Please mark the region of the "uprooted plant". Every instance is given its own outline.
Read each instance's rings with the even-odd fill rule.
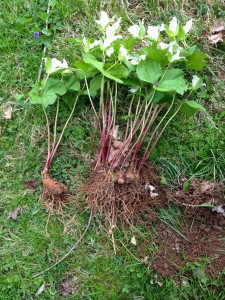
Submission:
[[[148,26],[147,30],[142,22],[128,28],[129,35],[122,36],[120,26],[121,18],[116,21],[108,16],[105,12],[101,12],[100,20],[96,21],[102,36],[97,40],[85,37],[78,41],[82,43],[83,49],[82,59],[74,64],[76,72],[83,75],[86,91],[96,117],[97,128],[100,133],[100,146],[95,154],[96,160],[96,171],[92,172],[92,180],[89,179],[84,187],[89,205],[94,209],[103,209],[108,205],[110,211],[117,200],[120,207],[124,205],[125,197],[128,204],[123,209],[123,214],[129,213],[132,205],[136,206],[138,198],[143,203],[143,194],[148,194],[152,199],[158,196],[151,182],[142,181],[144,166],[170,122],[180,111],[188,116],[193,115],[197,109],[205,111],[204,107],[189,98],[199,88],[203,88],[203,78],[198,77],[195,71],[201,71],[205,65],[205,55],[196,50],[196,46],[188,46],[186,39],[192,26],[192,19],[183,26],[174,17],[168,25]],[[96,95],[100,99],[99,103],[95,103]],[[130,189],[130,196],[127,195]]]
[[[29,99],[32,104],[41,104],[46,121],[48,140],[48,149],[47,156],[42,174],[43,189],[44,195],[54,199],[54,197],[60,198],[64,194],[68,193],[68,188],[62,183],[56,180],[50,176],[49,171],[52,161],[60,144],[65,131],[72,116],[78,100],[80,88],[80,84],[78,80],[72,76],[68,77],[71,72],[65,60],[61,62],[57,59],[49,57],[45,59],[45,64],[46,74],[43,79],[35,84],[29,94]],[[71,91],[75,92],[69,102],[71,108],[71,112],[63,127],[58,137],[57,127],[60,103],[62,100],[62,96]],[[56,110],[53,131],[53,136],[51,136],[50,126],[50,122],[47,111],[49,106],[55,104],[56,102]]]

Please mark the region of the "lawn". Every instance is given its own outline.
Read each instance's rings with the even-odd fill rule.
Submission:
[[[81,44],[76,40],[84,35],[97,37],[95,20],[99,19],[100,11],[104,10],[111,16],[122,17],[122,29],[143,20],[146,25],[157,25],[163,22],[169,22],[174,15],[184,24],[193,17],[193,28],[188,38],[188,42],[206,55],[207,64],[200,73],[206,86],[198,90],[190,100],[195,100],[207,109],[204,113],[200,110],[189,118],[180,113],[174,118],[152,153],[150,163],[157,170],[162,187],[173,193],[174,189],[180,188],[186,191],[192,179],[200,179],[214,184],[224,182],[225,166],[225,129],[224,42],[210,43],[213,26],[218,19],[224,19],[225,15],[222,1],[189,1],[87,0],[51,0],[50,14],[47,14],[48,1],[40,0],[2,0],[0,4],[0,63],[1,67],[0,90],[0,207],[1,237],[0,252],[1,256],[0,299],[18,300],[23,299],[113,299],[117,300],[196,299],[224,299],[225,262],[221,257],[219,272],[206,272],[218,257],[196,257],[191,261],[184,253],[180,265],[176,265],[169,275],[160,269],[159,261],[154,261],[161,249],[164,240],[170,240],[171,234],[178,242],[193,239],[199,223],[194,215],[189,215],[187,224],[191,224],[189,231],[182,231],[181,225],[184,219],[184,212],[179,205],[171,204],[156,208],[157,218],[153,221],[148,218],[143,222],[122,226],[118,223],[112,235],[104,217],[96,215],[78,248],[59,264],[36,278],[35,275],[51,266],[65,255],[80,237],[88,222],[90,211],[86,204],[84,195],[78,191],[89,174],[90,163],[93,162],[94,116],[88,97],[84,95],[76,107],[51,166],[51,176],[69,186],[70,196],[53,206],[43,197],[41,172],[45,163],[48,145],[46,121],[41,105],[32,105],[28,95],[37,80],[44,48],[47,56],[67,61],[70,66],[81,57]],[[215,223],[210,216],[211,244],[217,246],[214,235],[219,237],[220,241],[224,241],[224,222]],[[64,102],[60,105],[58,130],[62,130],[72,108]],[[49,116],[50,128],[53,131],[56,106],[49,106],[46,110]],[[163,230],[169,234],[162,238]],[[46,74],[44,65],[41,74]],[[170,261],[175,259],[168,253]],[[203,240],[199,236],[196,243]],[[164,269],[168,269],[163,259]],[[204,226],[201,230],[208,233]],[[49,25],[46,30],[46,19]]]

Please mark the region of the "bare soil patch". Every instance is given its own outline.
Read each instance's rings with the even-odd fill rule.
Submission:
[[[193,179],[190,183],[189,189],[185,191],[180,187],[173,191],[163,188],[160,184],[160,180],[154,168],[145,166],[140,174],[139,178],[131,183],[120,184],[113,180],[113,176],[103,168],[92,170],[82,189],[86,196],[87,205],[96,213],[105,215],[106,219],[109,220],[111,225],[118,220],[123,224],[145,222],[154,222],[157,234],[155,236],[155,242],[158,246],[158,250],[155,257],[151,259],[151,264],[157,274],[166,277],[172,277],[179,274],[182,268],[188,263],[198,262],[204,265],[206,273],[215,278],[225,268],[225,258],[224,254],[225,248],[225,203],[223,199],[223,188],[222,184],[217,184],[199,179]],[[180,222],[178,230],[174,230],[170,224],[166,225],[157,219],[157,206],[165,206],[166,205],[175,204],[179,206],[184,216],[183,220]],[[140,256],[148,256],[147,245],[150,241],[145,244],[140,245]]]

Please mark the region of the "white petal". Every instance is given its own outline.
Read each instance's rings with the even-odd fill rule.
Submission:
[[[176,34],[178,28],[178,24],[177,19],[178,18],[174,17],[173,18],[169,24],[169,30]]]
[[[187,33],[188,33],[192,27],[192,20],[193,19],[189,20],[183,28],[186,34]]]
[[[165,30],[165,26],[163,22],[160,27],[160,31],[164,31]]]
[[[138,65],[139,61],[138,59],[133,57],[130,62],[132,65]]]
[[[108,37],[112,36],[116,34],[120,26],[121,18],[119,18],[112,26],[108,26],[106,30],[106,36]]]
[[[94,42],[90,44],[90,49],[94,48],[95,46],[100,45],[101,41],[99,40],[95,40]]]
[[[178,60],[185,59],[185,57],[180,57],[180,51],[177,51],[176,54],[173,55],[171,61],[172,62]]]
[[[112,56],[110,55],[114,53],[114,48],[112,47],[111,47],[106,50],[106,54],[108,57]]]
[[[148,37],[149,37],[154,40],[157,41],[159,37],[159,27],[157,26],[148,26],[148,30],[147,31]]]
[[[119,50],[119,54],[122,56],[126,57],[128,54],[128,50],[122,45],[121,45]]]
[[[142,54],[141,56],[140,54],[140,60],[145,60],[146,58],[146,54]]]
[[[140,26],[136,24],[137,25],[134,25],[128,28],[129,33],[134,37],[137,38],[139,38],[140,28]]]
[[[192,79],[192,83],[193,89],[195,87],[200,79],[198,76],[194,75]]]
[[[63,59],[63,62],[62,62],[55,58],[53,58],[51,59],[52,65],[51,69],[48,73],[50,74],[55,72],[61,69],[68,68],[68,65],[65,59]]]
[[[139,89],[135,88],[131,88],[129,91],[129,92],[134,93]]]
[[[109,24],[111,20],[108,16],[106,12],[102,11],[101,11],[100,15],[100,19],[95,22],[100,25],[102,28],[104,30],[108,24]]]
[[[170,47],[170,45],[163,42],[161,42],[157,45],[157,49],[158,48],[163,50],[166,49]]]

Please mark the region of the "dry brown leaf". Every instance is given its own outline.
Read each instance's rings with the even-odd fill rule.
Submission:
[[[215,186],[215,184],[211,182],[203,181],[200,185],[200,192],[203,193],[204,193],[209,190]]]
[[[45,289],[45,283],[43,283],[39,288],[35,294],[35,297],[38,297]]]
[[[211,44],[215,44],[219,42],[223,42],[223,36],[221,31],[220,33],[216,34],[214,34],[208,37],[208,39],[209,39]]]
[[[4,110],[4,118],[7,119],[11,119],[12,115],[12,107],[10,106],[8,107]]]
[[[16,220],[21,209],[21,207],[17,207],[14,211],[9,214],[9,218],[14,219],[12,220]]]
[[[132,245],[137,246],[137,244],[136,237],[134,235],[131,239],[131,244],[134,244]]]
[[[224,30],[224,23],[222,19],[218,19],[218,21],[217,19],[213,26],[211,30],[213,32],[218,32]]]

